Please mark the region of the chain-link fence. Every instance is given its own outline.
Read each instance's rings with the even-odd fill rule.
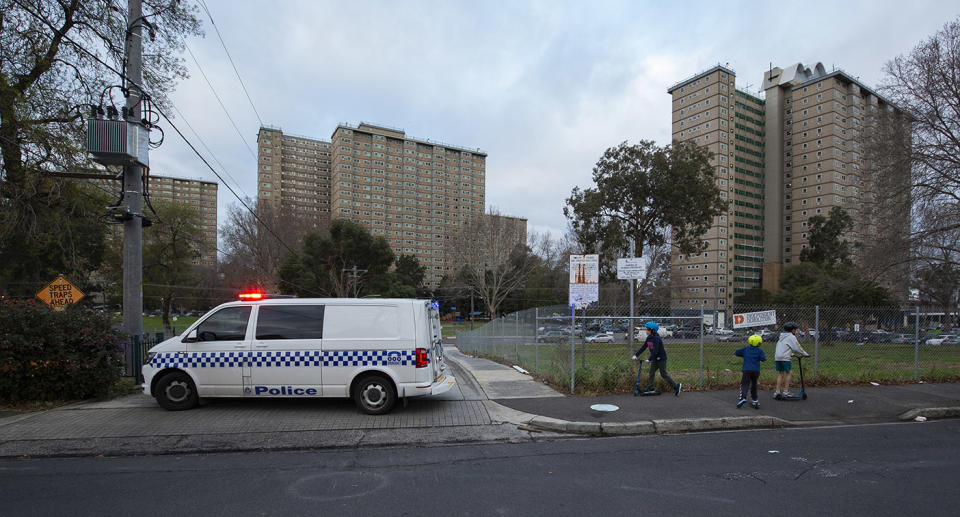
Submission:
[[[684,309],[638,304],[631,318],[628,306],[604,306],[572,311],[569,307],[559,306],[530,309],[500,317],[475,330],[457,333],[457,345],[462,351],[521,366],[557,387],[583,393],[632,391],[637,378],[638,363],[630,359],[647,335],[639,330],[647,320],[658,322],[668,357],[667,369],[673,379],[692,387],[719,388],[739,385],[742,362],[733,352],[747,345],[747,338],[754,333],[761,335],[767,360],[761,370],[761,383],[775,383],[774,359],[776,346],[783,324],[794,321],[799,327],[797,334],[801,347],[812,356],[802,361],[806,381],[818,384],[923,380],[944,380],[960,378],[960,335],[950,332],[952,322],[914,307],[894,308],[738,306],[721,313],[704,308]],[[733,324],[736,315],[774,310],[776,324],[741,328]],[[641,384],[646,385],[648,372],[644,367]]]

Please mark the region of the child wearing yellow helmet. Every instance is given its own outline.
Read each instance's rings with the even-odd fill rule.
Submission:
[[[748,387],[752,398],[752,407],[759,410],[758,393],[757,383],[760,371],[760,362],[766,360],[765,353],[759,346],[762,342],[762,336],[755,334],[748,338],[749,346],[736,350],[735,355],[743,358],[743,362],[740,395],[737,404],[738,408],[743,406],[746,402]]]

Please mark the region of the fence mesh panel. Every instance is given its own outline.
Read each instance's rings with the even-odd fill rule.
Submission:
[[[960,339],[950,332],[950,324],[915,308],[737,306],[719,315],[710,310],[687,310],[642,304],[637,304],[631,321],[629,306],[602,306],[573,311],[567,306],[540,307],[505,315],[473,330],[457,333],[457,344],[461,351],[521,366],[556,387],[578,393],[631,392],[637,377],[638,363],[630,359],[646,335],[639,330],[647,320],[658,322],[668,356],[667,369],[673,379],[686,385],[712,388],[738,386],[742,362],[733,352],[745,345],[750,334],[761,334],[767,361],[761,368],[761,384],[773,385],[776,375],[773,364],[777,341],[784,323],[795,322],[799,328],[797,336],[802,348],[812,356],[802,361],[806,380],[816,384],[855,382],[892,382],[922,379],[930,381],[956,379],[960,374]],[[733,315],[776,310],[776,324],[746,328],[733,328]],[[647,382],[646,367],[641,381]],[[631,328],[635,339],[630,342]]]

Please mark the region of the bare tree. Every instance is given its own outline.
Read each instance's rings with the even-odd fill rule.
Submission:
[[[522,287],[536,264],[535,257],[526,245],[525,224],[521,224],[519,219],[503,215],[492,207],[490,212],[476,218],[463,221],[449,235],[448,253],[461,268],[459,278],[471,292],[481,297],[491,317],[496,317],[499,306],[510,294]]]
[[[948,232],[960,227],[960,18],[947,24],[930,38],[919,43],[910,53],[895,58],[886,65],[886,80],[880,89],[892,102],[909,115],[912,144],[908,156],[899,156],[912,160],[912,193],[914,205],[936,206],[939,211],[953,216],[938,219],[940,225],[925,225],[914,233],[913,237],[920,240],[939,232]]]
[[[278,279],[277,273],[288,252],[287,246],[294,248],[306,233],[314,228],[314,223],[290,210],[279,209],[267,204],[258,204],[248,199],[246,204],[253,207],[254,214],[238,203],[231,206],[226,224],[220,230],[226,256],[224,262],[224,273],[235,287],[247,287],[254,285],[276,292]],[[276,234],[267,229],[264,224],[273,230]]]

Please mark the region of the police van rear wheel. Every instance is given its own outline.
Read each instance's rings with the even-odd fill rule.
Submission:
[[[355,389],[354,397],[357,407],[363,412],[369,414],[383,414],[387,413],[392,409],[396,402],[396,393],[392,385],[389,380],[379,375],[371,375],[365,377],[358,382]]]
[[[162,377],[157,383],[155,397],[159,405],[165,409],[173,411],[185,410],[195,407],[199,400],[196,389],[191,378],[183,372],[173,372]]]

